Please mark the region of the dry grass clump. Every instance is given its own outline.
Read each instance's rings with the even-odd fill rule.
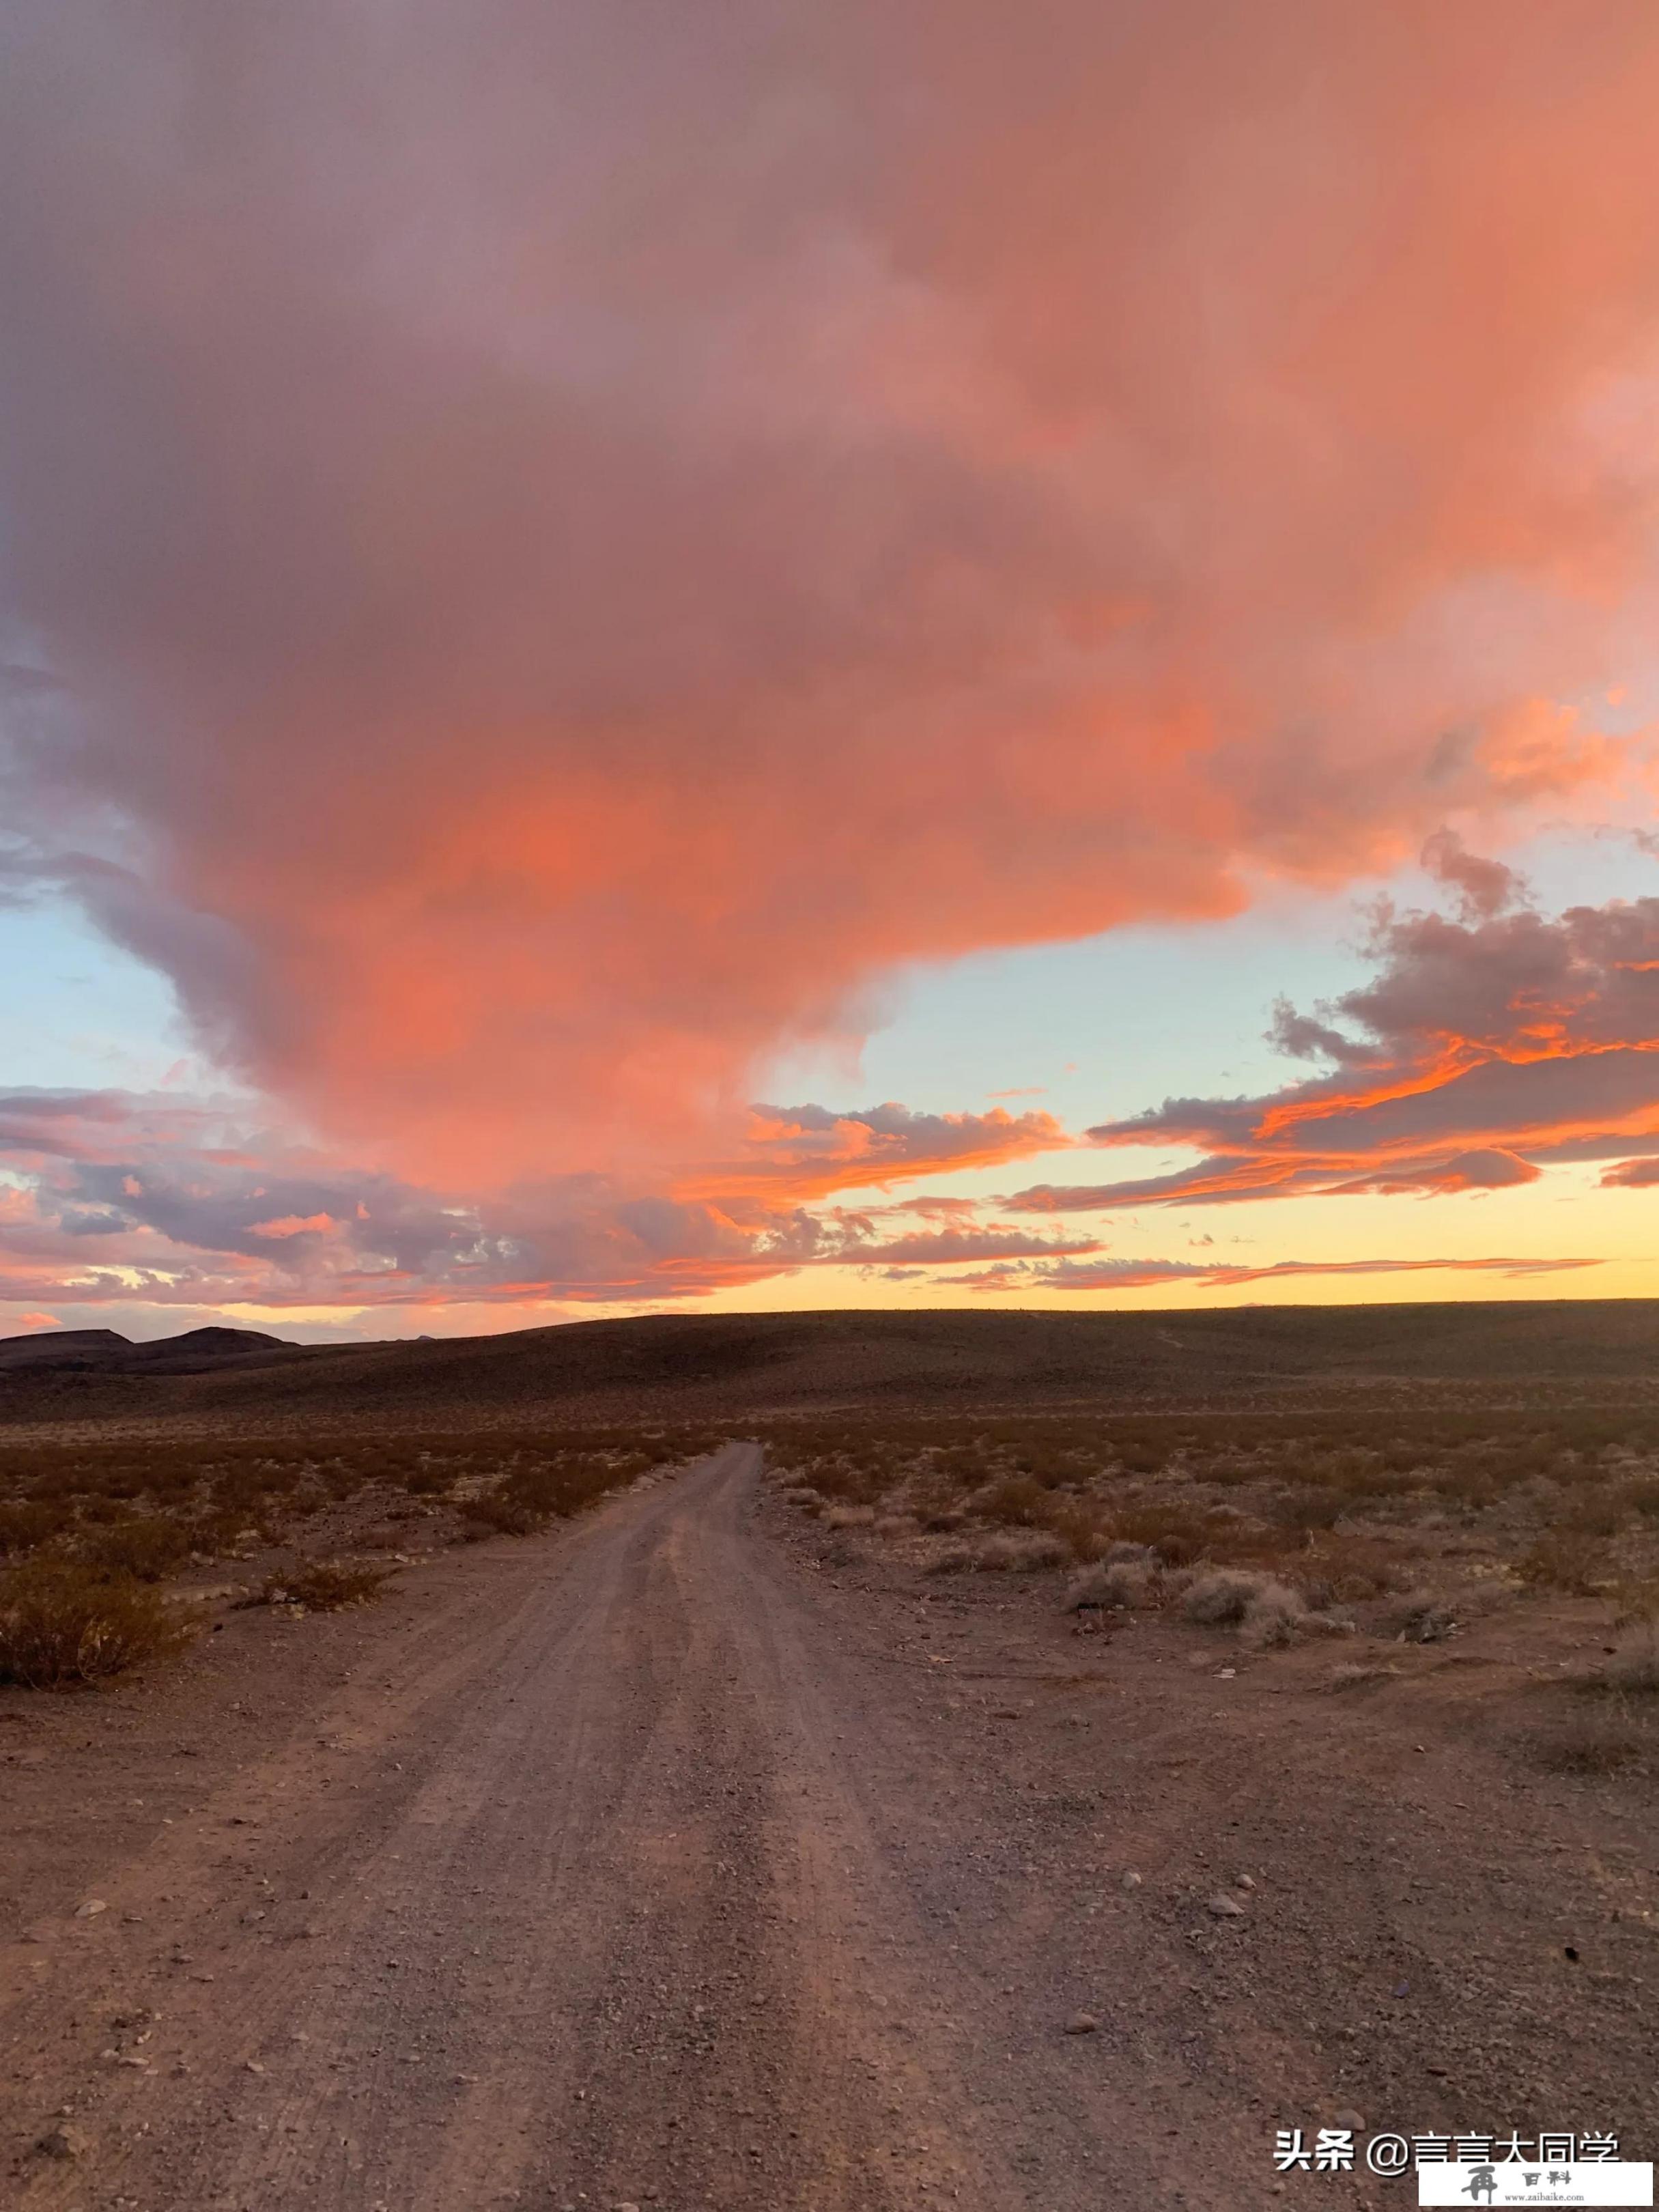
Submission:
[[[823,1525],[830,1531],[872,1528],[877,1518],[874,1508],[869,1505],[840,1505],[830,1508],[822,1515]]]
[[[386,1570],[346,1565],[337,1561],[306,1563],[289,1571],[268,1576],[256,1594],[254,1603],[301,1605],[308,1610],[327,1611],[372,1601],[389,1577]]]
[[[89,1683],[174,1656],[190,1642],[198,1624],[134,1577],[95,1571],[80,1562],[32,1559],[0,1576],[0,1680],[33,1688]]]

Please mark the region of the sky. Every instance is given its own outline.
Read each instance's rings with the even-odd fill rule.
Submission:
[[[1052,1308],[1659,1294],[1659,20],[1645,0],[1035,0],[1035,3],[414,0],[230,10],[192,0],[20,0],[0,13],[0,1333],[103,1326],[147,1337],[219,1319],[313,1340],[468,1333],[642,1311],[998,1304]]]

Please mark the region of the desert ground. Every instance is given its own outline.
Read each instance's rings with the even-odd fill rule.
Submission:
[[[0,1355],[0,2194],[26,2208],[1204,2208],[1405,2205],[1415,2185],[1365,2168],[1375,2139],[1615,2135],[1626,2158],[1659,2148],[1653,2023],[1659,1960],[1659,1308],[1584,1303],[1222,1314],[814,1316],[604,1323],[453,1344],[305,1351],[249,1339]],[[1279,2130],[1352,2139],[1355,2171],[1279,2170]]]

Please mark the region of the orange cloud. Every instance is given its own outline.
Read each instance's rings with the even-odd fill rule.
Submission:
[[[1549,1163],[1627,1158],[1602,1180],[1633,1188],[1656,1180],[1644,1156],[1659,1152],[1659,898],[1573,908],[1552,920],[1524,905],[1525,886],[1509,872],[1436,841],[1428,854],[1462,898],[1462,917],[1380,909],[1371,939],[1376,975],[1311,1018],[1281,1003],[1272,1035],[1284,1051],[1329,1061],[1334,1071],[1255,1099],[1182,1100],[1088,1132],[1095,1145],[1192,1147],[1204,1155],[1194,1165],[1152,1177],[1095,1185],[1031,1187],[1008,1201],[1014,1210],[1048,1213],[1314,1194],[1440,1193],[1498,1189],[1534,1181]]]
[[[866,1111],[841,1114],[814,1105],[785,1109],[758,1105],[749,1109],[743,1152],[732,1158],[681,1176],[676,1186],[680,1196],[734,1200],[753,1196],[774,1204],[825,1196],[837,1190],[890,1186],[942,1170],[978,1168],[1066,1147],[1073,1141],[1052,1115],[1031,1110],[1014,1117],[998,1107],[985,1114],[921,1114],[891,1102]]]
[[[72,892],[109,933],[173,977],[202,1046],[354,1161],[468,1197],[544,1172],[704,1184],[698,1162],[739,1158],[754,1072],[781,1048],[861,1032],[878,979],[903,963],[1237,908],[1262,871],[1331,882],[1401,857],[1444,815],[1560,805],[1617,765],[1608,740],[1557,702],[1613,690],[1650,637],[1659,17],[1593,1],[1053,0],[1023,29],[990,0],[854,0],[803,14],[740,0],[719,13],[493,0],[469,10],[233,9],[69,0],[5,29],[0,135],[9,222],[0,265],[0,474],[18,691],[15,871]]]

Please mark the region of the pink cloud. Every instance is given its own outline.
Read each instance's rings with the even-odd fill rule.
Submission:
[[[20,638],[12,872],[62,889],[177,983],[200,1049],[371,1170],[471,1198],[544,1173],[673,1181],[744,1156],[744,1104],[777,1048],[861,1033],[880,978],[908,963],[1237,908],[1262,872],[1329,882],[1401,859],[1446,816],[1561,806],[1619,769],[1618,748],[1559,702],[1613,687],[1652,635],[1654,209],[1659,24],[1646,9],[1482,0],[1431,9],[1387,0],[1055,0],[1029,33],[987,0],[629,11],[594,0],[485,0],[471,9],[221,9],[63,0],[4,32],[0,406],[9,629]]]

